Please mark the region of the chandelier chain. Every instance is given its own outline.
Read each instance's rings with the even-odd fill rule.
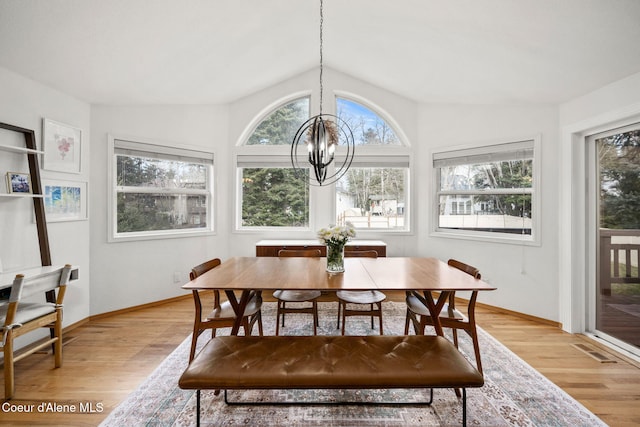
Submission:
[[[320,46],[320,92],[319,96],[320,104],[320,115],[322,115],[323,101],[323,0],[320,0]]]
[[[339,180],[348,170],[353,160],[355,149],[355,143],[352,131],[344,120],[333,114],[323,114],[323,33],[324,25],[323,0],[319,0],[320,6],[319,45],[320,66],[319,81],[319,114],[311,117],[302,124],[295,134],[291,146],[291,162],[296,178],[302,178],[310,185],[332,184]],[[308,160],[308,165],[304,166],[298,163],[298,147],[304,147],[305,156]],[[339,160],[334,158],[336,147],[343,140],[344,149]],[[314,172],[316,184],[314,183],[309,168]]]

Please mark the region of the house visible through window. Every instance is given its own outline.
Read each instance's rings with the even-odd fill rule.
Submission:
[[[132,238],[159,237],[189,233],[212,232],[212,195],[213,155],[209,153],[175,148],[118,139],[112,139],[113,151],[113,189],[112,230],[111,237],[116,240],[120,238]]]
[[[487,236],[500,234],[518,236],[523,240],[530,240],[535,231],[536,216],[535,191],[536,175],[534,165],[535,140],[522,141],[461,150],[433,153],[433,166],[435,171],[436,187],[435,201],[437,222],[435,231],[451,231],[463,234],[474,233]]]

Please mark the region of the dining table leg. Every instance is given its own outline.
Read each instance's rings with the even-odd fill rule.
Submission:
[[[232,307],[236,315],[236,319],[231,331],[231,335],[238,335],[239,330],[243,319],[245,310],[250,298],[251,294],[251,290],[243,290],[239,302],[233,290],[225,290],[226,296]]]
[[[440,336],[444,336],[444,334],[440,320],[440,314],[445,304],[448,300],[451,293],[451,291],[441,291],[439,296],[435,301],[432,294],[429,290],[424,292],[424,297],[426,305],[429,310],[433,323],[436,334]]]

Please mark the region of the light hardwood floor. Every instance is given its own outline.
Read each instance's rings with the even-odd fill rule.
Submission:
[[[96,426],[150,374],[161,361],[192,331],[193,304],[190,297],[163,304],[97,318],[65,334],[71,340],[65,347],[63,368],[53,369],[52,355],[36,354],[16,363],[16,397],[9,402],[13,405],[28,405],[49,402],[87,407],[91,404],[96,413],[37,413],[23,413],[0,411],[0,425],[27,425]],[[553,326],[480,307],[477,312],[480,326],[563,389],[611,426],[640,426],[640,368],[610,352],[606,354],[615,359],[618,363],[601,363],[570,345],[588,342],[584,337],[565,333]]]

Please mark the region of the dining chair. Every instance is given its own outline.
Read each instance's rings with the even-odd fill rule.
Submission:
[[[454,345],[458,348],[458,339],[457,330],[463,330],[471,337],[474,349],[476,364],[478,371],[482,373],[482,366],[476,325],[475,312],[475,307],[478,294],[478,291],[472,291],[471,297],[468,302],[467,307],[467,316],[464,316],[455,306],[455,292],[451,292],[449,296],[448,303],[444,305],[439,318],[442,328],[451,328]],[[433,325],[433,320],[422,296],[413,291],[407,293],[406,301],[407,309],[404,334],[407,335],[409,331],[409,323],[412,322],[416,334],[424,334],[425,327],[428,325]],[[455,259],[449,259],[447,263],[451,266],[460,270],[472,276],[477,279],[481,279],[481,275],[478,269]]]
[[[1,329],[2,335],[1,345],[3,350],[4,358],[3,364],[5,389],[5,400],[11,399],[15,393],[14,364],[25,357],[43,349],[53,344],[54,364],[56,369],[62,366],[62,337],[63,303],[66,287],[70,279],[72,266],[66,265],[33,277],[26,277],[22,274],[17,274],[14,279],[8,301],[4,301],[0,308],[0,317],[3,321]],[[40,328],[46,328],[53,331],[51,337],[24,351],[14,352],[14,339]],[[25,300],[33,301],[36,294],[44,295],[48,291],[53,291],[55,295],[55,303],[43,302],[25,302]]]
[[[192,290],[195,306],[195,315],[191,346],[189,358],[189,363],[193,360],[199,335],[207,329],[211,329],[211,337],[215,338],[217,329],[234,326],[237,317],[230,302],[228,301],[221,301],[219,289],[213,290]],[[263,337],[263,327],[261,314],[262,298],[260,291],[252,291],[249,298],[241,323],[243,327],[245,335],[251,335],[254,325],[258,324],[259,335]],[[221,259],[215,258],[193,267],[190,273],[190,279],[192,280],[221,264]],[[207,316],[203,318],[202,302],[201,295],[212,294],[213,298],[213,305],[212,310]]]
[[[310,291],[296,290],[277,290],[272,294],[277,301],[276,336],[279,336],[280,326],[280,316],[282,316],[282,327],[285,326],[285,313],[312,314],[313,318],[313,335],[317,335],[317,328],[319,325],[317,302],[317,298],[321,297],[321,292],[314,290]],[[283,249],[278,251],[278,257],[320,257],[322,252],[318,249],[291,250]],[[287,306],[287,303],[295,303],[295,306]],[[308,303],[312,303],[310,307],[304,303]]]
[[[367,290],[363,291],[337,291],[336,295],[338,299],[338,314],[337,329],[339,329],[342,318],[342,327],[341,334],[345,336],[345,331],[346,317],[353,316],[371,316],[371,328],[374,329],[374,317],[378,317],[380,335],[383,335],[382,307],[382,303],[386,298],[385,294],[376,290]],[[374,250],[367,250],[365,251],[345,251],[345,257],[359,257],[378,258],[378,253]],[[368,309],[356,308],[348,308],[347,304],[352,304],[358,306],[368,306]]]

